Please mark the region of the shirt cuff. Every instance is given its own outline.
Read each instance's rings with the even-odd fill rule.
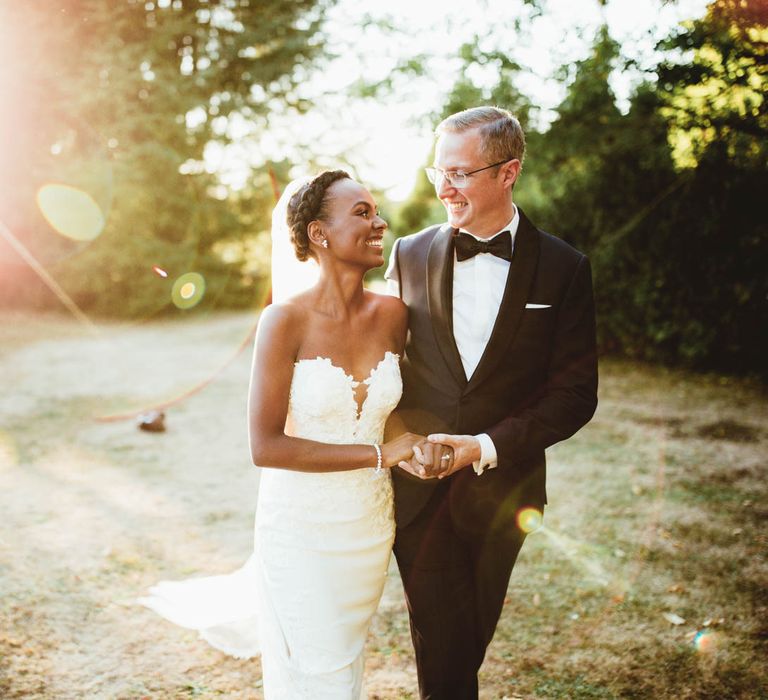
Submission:
[[[492,440],[488,434],[483,433],[475,436],[480,444],[481,452],[480,459],[476,461],[472,464],[474,470],[477,475],[481,475],[485,469],[492,469],[497,467],[497,454],[495,446]]]

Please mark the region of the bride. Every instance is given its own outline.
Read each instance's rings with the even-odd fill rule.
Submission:
[[[316,285],[267,307],[262,313],[257,332],[249,396],[249,433],[252,462],[262,466],[256,515],[254,553],[245,566],[233,575],[157,585],[142,602],[178,624],[199,629],[209,642],[233,655],[252,656],[260,648],[266,699],[358,700],[362,694],[363,648],[369,624],[380,600],[394,536],[392,489],[388,469],[410,459],[421,437],[408,432],[382,443],[386,422],[399,400],[402,388],[399,365],[407,330],[407,307],[397,298],[374,294],[363,287],[363,274],[383,263],[382,240],[387,224],[379,215],[371,194],[343,171],[325,171],[280,200],[287,203],[288,236],[298,260],[314,259],[319,269]],[[282,273],[287,278],[272,281],[291,283],[296,274]],[[282,223],[276,213],[272,236]]]

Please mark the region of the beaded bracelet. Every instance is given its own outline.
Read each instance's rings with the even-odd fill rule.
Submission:
[[[383,464],[382,460],[382,456],[381,447],[377,444],[373,444],[374,449],[376,450],[377,458],[377,464],[375,468],[375,473],[381,473]]]

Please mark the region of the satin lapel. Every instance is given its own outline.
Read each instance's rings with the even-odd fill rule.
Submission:
[[[467,390],[470,391],[490,375],[503,358],[506,349],[516,333],[523,314],[537,266],[539,254],[539,233],[521,211],[519,227],[515,239],[513,255],[502,300],[491,336],[478,365],[469,382]]]
[[[455,229],[445,226],[434,235],[427,254],[426,273],[427,293],[429,313],[438,347],[443,355],[447,366],[455,380],[462,387],[467,382],[453,334],[452,321],[452,297],[453,253],[452,240]]]

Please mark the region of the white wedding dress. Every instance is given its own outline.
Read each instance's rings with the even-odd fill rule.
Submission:
[[[273,468],[262,468],[256,516],[254,553],[243,568],[231,575],[157,584],[141,602],[177,624],[199,630],[206,641],[232,655],[248,658],[261,651],[264,693],[267,700],[358,700],[362,695],[363,649],[369,625],[381,597],[394,536],[393,500],[390,473],[367,468],[336,472],[315,473]],[[399,401],[402,389],[398,356],[388,351],[364,382],[368,389],[360,411],[355,396],[356,381],[326,358],[304,359],[296,362],[290,392],[286,434],[327,443],[381,443],[386,420]]]

